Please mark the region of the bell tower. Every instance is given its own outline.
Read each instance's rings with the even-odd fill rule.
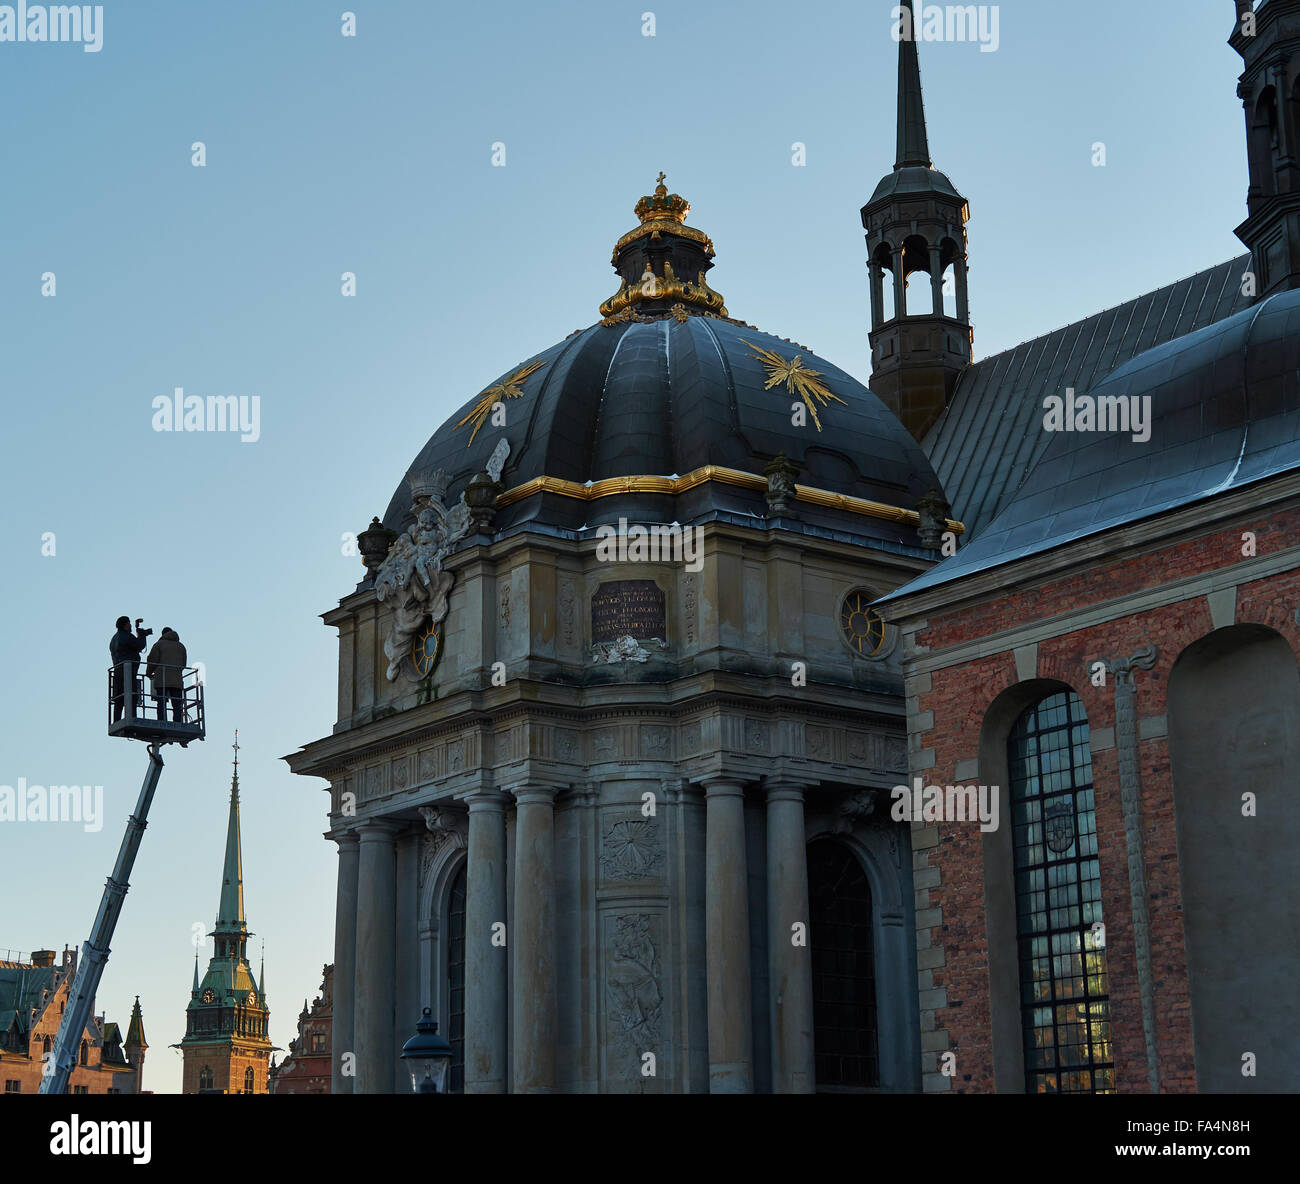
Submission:
[[[911,1],[905,0],[899,31],[897,158],[892,172],[884,177],[861,213],[868,251],[871,291],[872,388],[919,442],[945,409],[962,370],[971,363],[972,337],[968,306],[966,225],[969,206],[946,176],[932,167],[924,113],[917,47],[913,34]],[[912,277],[922,272],[929,284],[913,284]],[[884,274],[891,276],[887,299]]]
[[[1251,0],[1235,0],[1236,24],[1228,43],[1242,56],[1245,65],[1236,90],[1244,105],[1249,165],[1248,216],[1235,232],[1251,252],[1256,296],[1261,299],[1276,292],[1300,287],[1300,0],[1269,0],[1265,5],[1252,7]]]
[[[179,1046],[184,1061],[182,1093],[213,1092],[267,1094],[269,1059],[272,1048],[268,1030],[269,1016],[263,971],[260,983],[253,976],[247,954],[248,931],[244,909],[236,731],[235,750],[222,881],[217,919],[212,934],[214,949],[206,974],[200,979],[196,955],[193,986],[186,1012],[186,1034]]]

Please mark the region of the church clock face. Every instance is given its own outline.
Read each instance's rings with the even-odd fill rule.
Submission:
[[[885,620],[870,606],[872,597],[868,593],[859,590],[850,593],[845,597],[840,614],[840,629],[845,641],[854,652],[863,657],[877,657],[883,651],[887,637]]]
[[[205,1003],[212,1003],[215,998],[214,992],[210,989],[205,989],[202,995],[202,1001]]]
[[[428,675],[434,668],[440,655],[441,645],[440,628],[430,623],[417,634],[412,644],[411,657],[417,675],[422,678]]]

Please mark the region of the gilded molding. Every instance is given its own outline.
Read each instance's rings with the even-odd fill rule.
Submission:
[[[589,501],[604,497],[633,493],[681,494],[710,480],[765,493],[769,485],[765,477],[709,464],[677,478],[661,476],[624,476],[586,484],[545,476],[538,477],[503,492],[496,499],[497,508],[502,508],[539,493],[549,493]],[[811,504],[877,518],[914,527],[919,526],[920,518],[917,512],[868,500],[796,484],[794,488],[796,497]],[[955,520],[947,520],[947,528],[958,535],[964,533],[965,525]]]

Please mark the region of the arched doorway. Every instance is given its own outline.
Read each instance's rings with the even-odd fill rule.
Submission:
[[[818,1090],[837,1091],[866,1090],[880,1085],[871,890],[863,867],[850,848],[832,840],[818,840],[809,845],[807,854],[810,912],[810,933],[813,991],[815,1075]]]
[[[447,963],[448,1013],[447,1036],[453,1053],[446,1086],[448,1092],[462,1093],[464,1086],[465,965],[465,925],[467,864],[463,860],[448,889],[447,940]]]

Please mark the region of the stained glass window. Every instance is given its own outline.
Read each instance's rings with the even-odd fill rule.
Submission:
[[[1115,1079],[1088,724],[1082,702],[1074,692],[1062,692],[1046,698],[1020,718],[1009,739],[1009,752],[1022,1021],[1027,1092],[1035,1093],[1114,1093]]]

